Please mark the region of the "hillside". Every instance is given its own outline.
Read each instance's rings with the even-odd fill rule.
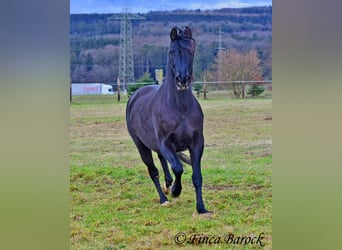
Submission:
[[[200,80],[204,70],[210,70],[212,64],[217,51],[219,37],[218,32],[220,26],[222,31],[222,44],[224,48],[235,48],[239,50],[257,49],[264,71],[264,79],[271,79],[272,69],[271,63],[272,59],[272,7],[252,7],[254,8],[226,9],[207,11],[195,10],[191,11],[177,10],[173,11],[153,12],[138,15],[143,16],[146,20],[132,20],[135,75],[136,80],[148,70],[152,75],[156,68],[165,68],[170,29],[174,26],[182,27],[187,26],[191,27],[197,46],[194,68],[195,77]],[[120,21],[107,21],[111,14],[71,14],[70,19],[71,76],[72,82],[103,82],[114,83],[118,75],[120,31]]]

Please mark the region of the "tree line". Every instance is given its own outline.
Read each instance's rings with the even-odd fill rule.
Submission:
[[[165,70],[169,40],[168,36],[170,29],[174,26],[183,27],[187,25],[192,28],[197,45],[194,63],[194,71],[195,79],[200,81],[209,72],[214,72],[219,52],[219,28],[223,31],[221,45],[228,51],[233,51],[243,54],[253,50],[259,61],[259,65],[261,69],[261,78],[266,79],[272,79],[272,7],[252,7],[254,8],[224,9],[212,11],[203,11],[199,10],[187,11],[180,10],[151,12],[144,14],[145,20],[132,22],[133,35],[134,69],[135,79],[140,79],[147,71],[152,77],[156,68]],[[119,64],[120,21],[107,21],[111,14],[71,14],[70,19],[70,63],[71,81],[76,82],[100,82],[113,83],[117,80]]]

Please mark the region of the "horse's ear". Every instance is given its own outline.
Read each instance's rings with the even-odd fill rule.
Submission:
[[[187,26],[186,25],[184,32],[185,37],[192,39],[192,33],[191,29]]]
[[[177,37],[177,28],[175,27],[173,28],[172,29],[170,33],[170,38],[173,42]]]

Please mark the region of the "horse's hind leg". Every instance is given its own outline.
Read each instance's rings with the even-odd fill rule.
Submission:
[[[159,180],[159,175],[158,170],[155,166],[154,164],[151,150],[144,145],[144,144],[139,141],[140,142],[136,143],[138,150],[140,154],[141,158],[145,164],[148,168],[148,170],[150,177],[152,180],[156,188],[160,198],[160,203],[163,204],[167,202],[168,202],[167,198],[164,194],[161,188]]]
[[[170,186],[172,185],[173,179],[169,171],[169,169],[166,161],[164,157],[159,153],[158,152],[158,157],[161,163],[164,173],[165,183],[163,185],[162,189],[165,195],[169,194],[170,190]]]

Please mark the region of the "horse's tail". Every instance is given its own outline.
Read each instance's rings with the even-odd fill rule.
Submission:
[[[191,161],[189,157],[185,154],[181,152],[177,152],[177,155],[179,159],[180,160],[185,163],[189,165],[191,165]]]

